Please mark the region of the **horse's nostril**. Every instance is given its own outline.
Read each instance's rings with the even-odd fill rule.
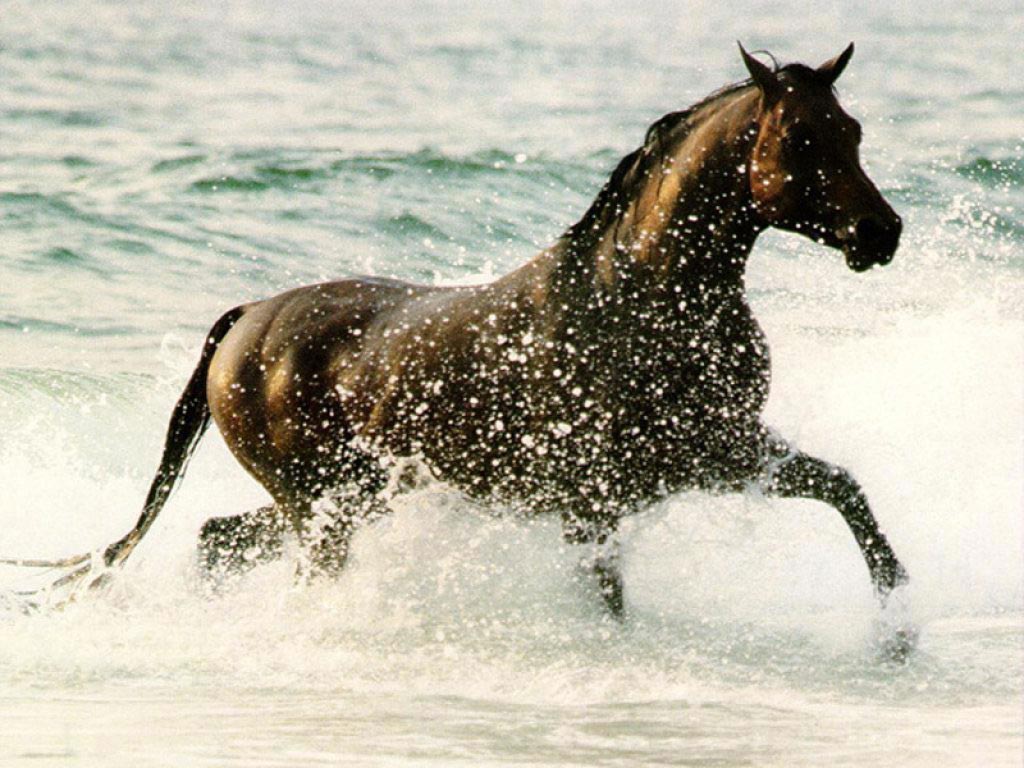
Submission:
[[[891,223],[873,215],[859,219],[855,227],[855,235],[858,245],[865,249],[871,250],[881,253],[893,253],[898,245],[903,223],[897,216]]]
[[[876,241],[884,235],[884,226],[879,219],[872,217],[867,217],[859,220],[856,225],[855,232],[857,240],[866,246]]]

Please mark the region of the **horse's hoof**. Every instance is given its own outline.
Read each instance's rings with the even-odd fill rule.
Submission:
[[[901,588],[891,593],[883,605],[883,611],[876,624],[875,641],[880,657],[885,661],[901,665],[907,663],[917,646],[919,632],[912,620],[906,594]]]
[[[916,648],[919,635],[918,631],[913,625],[896,628],[886,628],[885,634],[879,638],[878,645],[879,655],[883,661],[900,665],[908,663],[912,654]]]

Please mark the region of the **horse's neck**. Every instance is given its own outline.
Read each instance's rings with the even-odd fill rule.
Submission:
[[[763,225],[757,221],[750,196],[747,165],[754,139],[751,127],[756,100],[742,92],[720,104],[708,106],[706,114],[698,114],[674,147],[670,136],[665,147],[647,147],[636,163],[630,200],[613,200],[605,217],[595,223],[583,237],[560,243],[559,270],[562,283],[593,291],[599,304],[621,304],[633,296],[648,302],[660,293],[673,294],[686,293],[705,300],[742,290],[746,259]]]
[[[732,147],[717,147],[709,151],[717,154],[707,156],[698,172],[687,174],[680,180],[680,191],[675,201],[670,223],[658,233],[656,254],[661,261],[661,273],[669,278],[674,290],[680,285],[683,289],[716,286],[741,286],[748,256],[763,227],[758,221],[752,203],[746,169],[748,154],[739,152]]]

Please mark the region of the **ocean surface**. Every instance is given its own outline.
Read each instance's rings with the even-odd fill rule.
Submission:
[[[721,3],[395,3],[232,0],[221,2],[14,2],[4,3],[0,29],[0,556],[53,557],[102,546],[132,527],[160,455],[169,412],[195,362],[206,331],[224,309],[305,283],[356,274],[381,274],[438,284],[486,281],[521,264],[580,217],[619,158],[637,146],[651,121],[745,75],[734,41],[817,65],[855,39],[858,51],[838,85],[843,105],[865,125],[864,165],[906,222],[902,246],[891,266],[855,275],[836,253],[789,234],[765,233],[748,264],[749,297],[773,347],[774,381],[766,420],[804,449],[846,466],[858,477],[913,580],[898,609],[919,629],[918,649],[900,666],[878,651],[886,627],[853,540],[835,511],[810,502],[682,493],[629,520],[622,531],[628,621],[611,622],[576,573],[578,553],[562,544],[556,521],[501,518],[437,486],[398,499],[392,516],[358,534],[350,567],[337,583],[296,584],[291,560],[258,568],[224,594],[212,597],[194,572],[195,535],[205,518],[252,509],[268,499],[210,431],[179,491],[111,589],[61,610],[27,615],[0,599],[0,764],[40,766],[317,765],[472,766],[794,765],[1021,766],[1024,737],[1024,89],[1020,75],[1024,9],[1016,2],[849,2],[752,4],[740,14]],[[33,587],[47,574],[1,568],[0,595]]]

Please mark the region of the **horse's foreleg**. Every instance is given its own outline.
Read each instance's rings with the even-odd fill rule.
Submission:
[[[593,550],[581,560],[581,566],[591,574],[596,582],[607,609],[614,618],[621,619],[624,612],[623,585],[619,563],[619,551],[618,542],[614,539],[615,525],[613,521],[586,521],[569,514],[563,514],[563,538],[570,544],[592,544]]]
[[[777,455],[766,462],[764,475],[759,483],[766,494],[787,498],[806,498],[821,501],[835,508],[841,514],[855,538],[866,563],[877,594],[884,603],[890,592],[908,581],[908,575],[896,556],[871,511],[863,491],[847,470],[801,452],[781,456]]]
[[[594,558],[591,564],[592,571],[597,580],[599,589],[606,606],[613,617],[621,619],[624,613],[623,582],[619,565],[619,548],[617,542],[611,542],[604,547],[605,551],[598,553]]]

